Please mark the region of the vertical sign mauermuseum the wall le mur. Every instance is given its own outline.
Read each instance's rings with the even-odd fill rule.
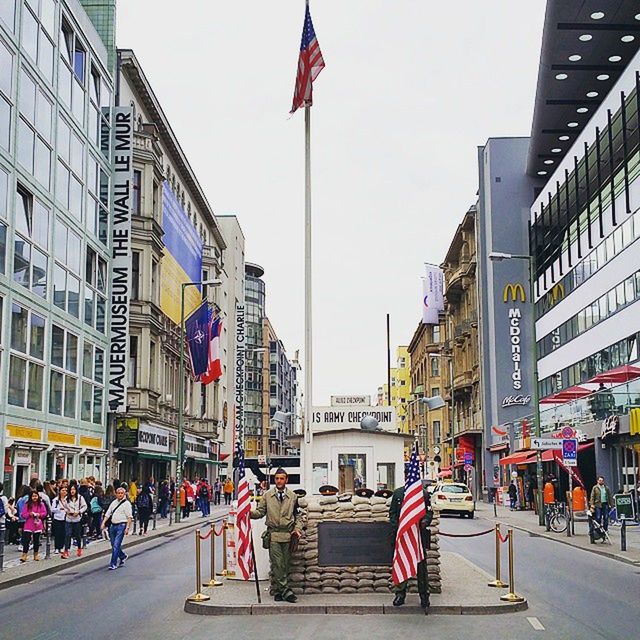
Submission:
[[[109,349],[109,411],[122,411],[126,410],[127,386],[127,371],[130,293],[131,289],[131,204],[133,173],[133,116],[131,107],[115,107],[112,111],[112,150],[113,164],[111,213],[111,249],[112,255],[110,284],[109,325],[110,344]]]

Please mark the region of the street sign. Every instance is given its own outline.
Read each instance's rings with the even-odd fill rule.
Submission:
[[[258,465],[262,466],[266,466],[267,462],[267,460],[266,455],[258,455]]]
[[[531,440],[531,448],[538,450],[561,449],[562,445],[562,441],[557,438],[548,438],[533,437]]]
[[[626,518],[627,519],[634,519],[634,513],[632,497],[631,494],[615,494],[614,497],[615,505],[618,519]]]
[[[577,456],[578,446],[577,439],[574,438],[570,439],[562,439],[562,451],[563,463],[567,466],[577,466]]]
[[[473,470],[473,466],[470,464],[465,464],[464,467],[464,471],[468,473],[472,471]]]
[[[562,438],[569,439],[574,438],[576,434],[576,432],[572,427],[568,426],[564,426],[561,431],[561,434]]]
[[[469,452],[465,452],[463,460],[465,465],[471,465],[473,464],[473,460],[474,458],[473,453]]]

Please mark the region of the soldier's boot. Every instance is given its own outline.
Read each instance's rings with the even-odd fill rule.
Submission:
[[[425,611],[425,613],[428,613],[428,609],[430,606],[430,599],[429,594],[423,595],[421,593],[420,598],[420,605]]]
[[[406,596],[406,594],[402,592],[397,592],[394,598],[393,602],[393,606],[396,607],[404,605]]]

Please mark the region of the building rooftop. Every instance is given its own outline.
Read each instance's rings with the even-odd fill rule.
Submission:
[[[545,17],[527,168],[529,175],[542,177],[549,176],[570,148],[640,47],[640,6],[637,0],[548,0]]]

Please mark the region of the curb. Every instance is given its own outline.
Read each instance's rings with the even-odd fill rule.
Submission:
[[[626,564],[637,567],[640,566],[640,562],[609,551],[602,550],[596,546],[596,548],[585,547],[573,544],[566,539],[553,537],[545,532],[539,532],[533,531],[522,526],[511,524],[506,525],[520,531],[530,534],[531,536],[538,537],[557,542],[571,547],[575,549],[595,554],[596,555],[613,559]]]
[[[342,605],[302,604],[283,605],[277,604],[229,605],[209,605],[185,600],[184,611],[189,614],[211,616],[244,615],[296,615],[300,614],[341,615],[425,615],[424,609],[417,605],[405,605],[400,607],[384,604],[357,605],[349,604]],[[526,599],[522,602],[488,605],[432,605],[429,609],[429,615],[491,615],[521,612],[528,609],[528,603]]]
[[[16,586],[34,581],[40,578],[60,572],[67,569],[81,565],[94,560],[110,556],[111,552],[111,547],[106,547],[105,549],[90,555],[84,555],[78,558],[74,558],[72,562],[68,563],[62,563],[51,566],[45,567],[34,572],[7,579],[0,582],[0,591]],[[172,529],[157,534],[152,537],[140,538],[129,541],[126,547],[128,549],[143,544],[175,535],[178,536],[183,533],[187,533],[202,525],[202,522],[195,522],[178,529]]]

